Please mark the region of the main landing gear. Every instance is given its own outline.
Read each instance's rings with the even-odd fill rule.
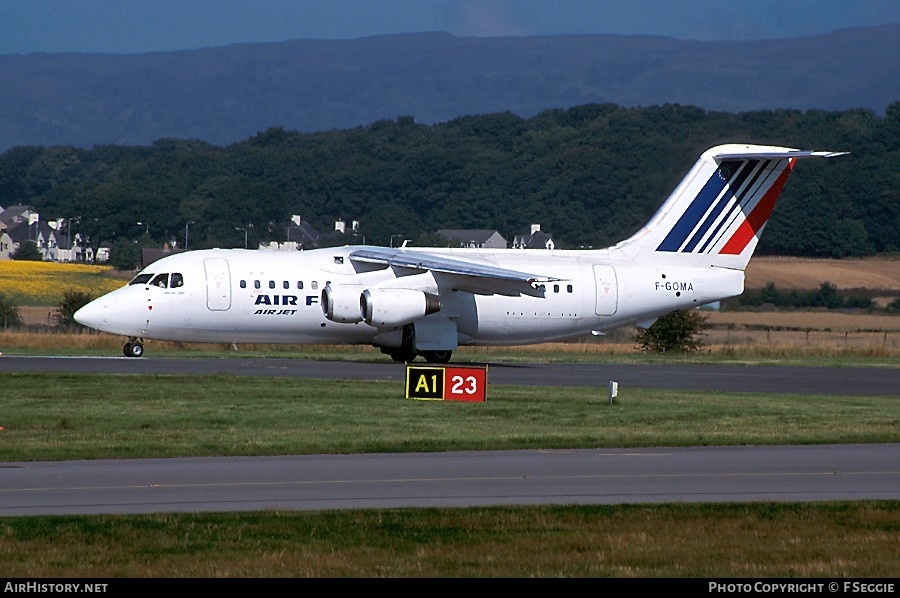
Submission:
[[[452,350],[435,350],[431,351],[423,351],[420,353],[428,363],[446,364],[450,361],[452,354]]]
[[[141,341],[135,337],[131,337],[125,344],[123,348],[123,352],[126,357],[141,357],[144,351],[143,346]]]
[[[393,361],[401,363],[411,362],[415,360],[418,355],[423,356],[428,363],[444,364],[450,361],[452,354],[452,350],[433,350],[417,351],[415,348],[415,329],[413,324],[408,324],[403,327],[403,335],[400,347],[382,347],[381,352],[390,356]]]
[[[452,354],[451,350],[420,351],[420,352],[405,350],[402,348],[391,348],[381,347],[382,353],[388,354],[394,362],[405,363],[414,361],[418,355],[423,356],[428,363],[440,364],[444,364],[450,361]]]

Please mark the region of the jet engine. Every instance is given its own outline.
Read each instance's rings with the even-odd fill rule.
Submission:
[[[363,318],[368,324],[378,327],[392,327],[405,325],[425,316],[439,311],[441,307],[439,297],[435,295],[411,289],[374,288],[363,291],[360,298],[360,305]]]
[[[345,286],[326,284],[321,295],[321,305],[324,315],[330,320],[343,323],[357,323],[363,321],[363,313],[361,305],[361,295],[359,286]]]

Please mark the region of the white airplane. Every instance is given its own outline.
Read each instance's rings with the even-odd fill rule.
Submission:
[[[237,249],[208,249],[173,254],[147,266],[127,285],[92,301],[73,314],[76,321],[88,327],[127,337],[125,356],[141,357],[145,338],[185,342],[371,344],[398,362],[414,361],[419,354],[429,363],[447,363],[458,345],[520,345],[567,339],[590,333],[598,334],[627,325],[649,327],[657,318],[673,311],[694,308],[743,293],[744,273],[762,231],[797,158],[837,156],[847,152],[827,152],[758,145],[728,144],[711,148],[703,154],[649,222],[633,236],[609,248],[594,250],[546,250],[348,246],[289,252]]]

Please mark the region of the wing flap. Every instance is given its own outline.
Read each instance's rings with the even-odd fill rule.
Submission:
[[[530,273],[507,269],[471,261],[454,259],[422,252],[403,250],[369,248],[356,250],[350,253],[351,261],[366,263],[384,264],[394,269],[409,270],[410,274],[429,270],[437,277],[447,281],[455,289],[481,294],[517,295],[522,294],[535,295],[541,293],[536,287],[541,283],[555,281],[561,279]]]

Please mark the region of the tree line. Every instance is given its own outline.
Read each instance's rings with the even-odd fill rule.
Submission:
[[[773,282],[768,282],[762,289],[747,289],[740,296],[729,299],[724,302],[729,309],[739,309],[743,307],[754,307],[773,306],[779,308],[812,308],[877,310],[872,294],[881,291],[865,290],[839,290],[835,284],[825,280],[818,289],[810,290],[791,289],[779,290]],[[891,300],[884,309],[889,312],[900,312],[900,296]]]
[[[148,146],[103,145],[86,150],[67,146],[19,146],[0,154],[0,206],[31,205],[45,218],[77,218],[72,231],[88,238],[95,249],[102,241],[113,243],[113,252],[136,254],[137,246],[189,242],[189,250],[207,247],[243,247],[246,234],[250,248],[262,242],[287,240],[291,216],[298,215],[321,232],[332,231],[335,220],[359,221],[360,229],[345,242],[387,245],[402,237],[420,245],[432,240],[438,228],[496,229],[509,240],[539,222],[560,248],[605,247],[630,236],[649,219],[704,149],[720,143],[743,142],[851,152],[840,158],[802,162],[787,185],[759,244],[759,254],[838,258],[900,251],[900,104],[888,105],[883,118],[866,109],[835,112],[784,110],[726,113],[679,105],[626,108],[611,104],[590,104],[567,109],[548,110],[528,119],[508,113],[466,116],[436,125],[417,124],[410,116],[350,129],[303,133],[275,127],[225,147],[194,140],[160,139]]]

